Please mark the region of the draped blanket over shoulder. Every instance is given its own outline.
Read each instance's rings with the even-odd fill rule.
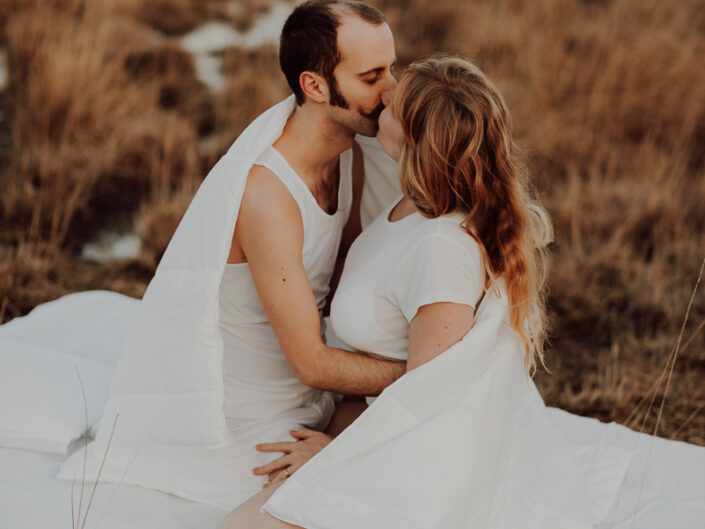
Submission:
[[[248,174],[255,161],[278,139],[296,105],[293,95],[263,113],[240,136],[205,178],[171,240],[140,305],[136,322],[129,334],[115,373],[110,396],[96,438],[89,450],[87,478],[96,478],[103,455],[110,444],[100,481],[119,481],[162,490],[194,500],[232,508],[260,490],[263,478],[252,476],[251,469],[259,464],[251,447],[242,446],[228,433],[223,406],[223,345],[219,322],[219,291]],[[373,138],[357,138],[362,148],[366,172],[370,177],[363,194],[363,224],[378,214],[378,209],[398,195],[395,165]],[[82,476],[82,454],[75,454],[61,468],[58,476],[70,479]]]
[[[270,109],[252,123],[211,170],[195,196],[171,240],[141,303],[140,314],[129,335],[115,374],[110,396],[96,441],[97,446],[105,446],[115,415],[120,414],[113,441],[115,446],[150,447],[156,446],[183,447],[220,447],[229,443],[223,410],[222,345],[219,328],[218,291],[228,255],[248,172],[262,151],[280,136],[287,118],[293,109],[292,101],[288,100]]]
[[[631,451],[601,442],[584,445],[571,444],[550,422],[543,401],[523,367],[523,346],[508,322],[508,306],[503,284],[496,292],[488,291],[479,308],[474,326],[463,340],[429,362],[407,374],[385,390],[357,421],[282,485],[263,508],[283,520],[308,528],[357,529],[367,527],[390,529],[474,528],[493,529],[588,529],[605,520],[615,502],[631,457]]]

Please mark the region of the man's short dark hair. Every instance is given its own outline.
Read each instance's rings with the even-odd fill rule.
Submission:
[[[387,21],[377,9],[364,3],[350,0],[309,0],[296,7],[285,23],[281,33],[279,58],[281,68],[295,96],[298,105],[304,104],[305,98],[299,83],[301,72],[310,71],[321,74],[328,84],[331,96],[331,104],[347,108],[347,103],[340,93],[333,73],[341,58],[337,43],[337,33],[342,21],[340,16],[353,15],[373,25],[379,25]]]

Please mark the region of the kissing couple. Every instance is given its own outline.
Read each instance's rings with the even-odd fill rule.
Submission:
[[[383,15],[370,5],[347,0],[311,0],[296,7],[281,30],[280,64],[294,95],[263,113],[245,130],[204,180],[170,243],[147,290],[119,363],[93,451],[99,455],[111,443],[103,478],[148,486],[232,510],[220,528],[304,527],[308,528],[591,527],[605,519],[621,485],[631,453],[602,443],[575,447],[550,421],[530,375],[541,362],[546,320],[544,304],[545,248],[552,235],[547,214],[536,200],[528,173],[519,160],[508,109],[500,93],[480,69],[464,58],[437,56],[416,61],[396,80],[393,70],[396,58],[392,32]],[[110,427],[120,415],[112,440]]]

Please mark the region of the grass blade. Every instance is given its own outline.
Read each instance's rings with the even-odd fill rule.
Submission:
[[[78,508],[78,519],[77,524],[80,523],[84,489],[85,487],[85,480],[87,460],[88,430],[88,420],[87,399],[84,384],[77,366],[75,366],[76,373],[78,377],[82,393],[84,412],[84,422],[85,426],[84,435],[84,452],[80,496]]]
[[[100,478],[111,444],[114,434],[119,414],[115,416],[111,432],[98,472],[86,509],[83,520],[81,524],[80,529],[84,529],[88,513],[90,509]]]

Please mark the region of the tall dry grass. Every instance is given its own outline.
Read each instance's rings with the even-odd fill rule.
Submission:
[[[377,0],[395,32],[400,65],[439,50],[464,54],[482,66],[506,97],[540,191],[556,225],[550,303],[553,334],[547,355],[552,374],[539,373],[536,379],[546,402],[583,414],[653,430],[656,412],[645,413],[652,398],[657,409],[666,387],[658,378],[677,339],[705,249],[705,0],[581,0],[405,1]],[[264,0],[242,2],[167,0],[146,3],[127,0],[98,2],[9,0],[0,4],[0,42],[8,48],[10,83],[0,98],[11,139],[3,142],[0,122],[0,223],[0,322],[24,313],[37,304],[72,290],[110,288],[139,296],[201,178],[252,118],[288,93],[273,49],[228,50],[223,57],[227,88],[220,95],[208,91],[196,78],[193,59],[178,47],[179,35],[205,21],[219,19],[246,28],[270,3]],[[695,295],[670,387],[659,434],[705,445],[705,293]],[[77,250],[107,227],[137,230],[143,242],[140,257],[102,266],[81,261]]]
[[[477,61],[505,94],[515,117],[517,134],[531,155],[531,167],[556,227],[550,303],[554,330],[549,360],[554,376],[541,375],[536,379],[547,401],[580,413],[621,421],[637,427],[646,419],[646,428],[653,428],[655,414],[646,415],[646,405],[640,399],[651,390],[676,339],[705,251],[705,84],[705,3],[701,1],[664,2],[623,0],[587,2],[553,0],[434,3],[434,12],[413,21],[417,10],[425,11],[420,2],[399,7],[390,2],[383,5],[397,27],[411,28],[400,40],[399,50],[404,60],[438,49],[456,51]],[[698,293],[685,335],[696,334],[680,356],[661,432],[696,442],[705,443],[705,386],[705,335],[698,326],[705,318],[705,295]],[[428,34],[423,44],[405,35]],[[655,389],[657,405],[665,386]]]

